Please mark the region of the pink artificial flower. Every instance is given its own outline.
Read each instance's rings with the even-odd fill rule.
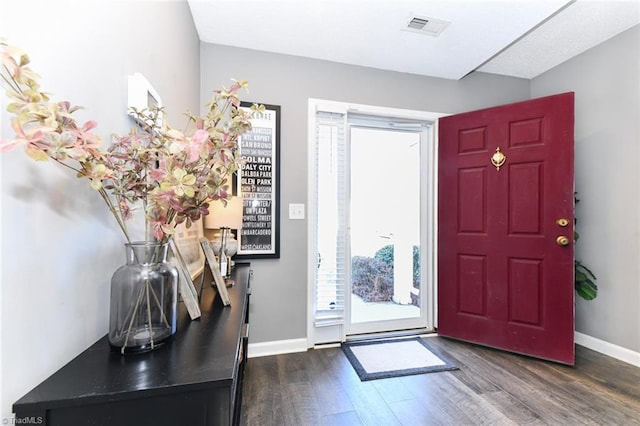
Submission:
[[[124,198],[120,198],[118,205],[122,219],[125,220],[129,220],[133,217],[132,216],[131,210],[128,204]]]
[[[213,199],[227,199],[229,194],[228,193],[224,188],[220,188],[217,193],[214,197],[216,197]]]
[[[0,152],[8,152],[16,148],[23,141],[16,139],[0,139]]]
[[[102,140],[99,136],[94,133],[90,132],[90,130],[97,127],[97,122],[93,121],[87,121],[80,130],[77,134],[78,135],[78,139],[82,141],[84,146],[89,147],[97,147],[102,144]]]
[[[168,191],[162,190],[159,188],[155,188],[150,195],[153,199],[156,205],[171,205],[172,201],[175,196],[174,192],[170,190]]]
[[[37,160],[46,160],[48,155],[40,148],[39,144],[50,129],[42,126],[35,126],[30,129],[28,133],[25,130],[19,123],[18,118],[11,121],[13,129],[17,137],[12,140],[5,140],[0,143],[0,152],[6,152],[15,148],[21,144],[25,144],[25,150],[30,157]]]
[[[149,175],[154,181],[158,182],[162,182],[166,178],[167,174],[167,172],[165,168],[161,166],[161,167],[156,168],[149,171]]]
[[[159,241],[162,241],[164,236],[163,223],[160,221],[155,221],[155,220],[151,222],[151,227],[153,236]]]
[[[186,145],[187,160],[190,164],[196,161],[200,158],[200,154],[205,146],[205,144],[209,137],[209,135],[207,131],[200,129],[195,131],[193,135],[185,141]]]

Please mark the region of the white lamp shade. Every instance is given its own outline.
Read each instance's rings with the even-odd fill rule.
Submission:
[[[233,197],[228,200],[225,207],[223,201],[218,200],[210,202],[209,214],[205,218],[204,223],[206,229],[219,229],[223,228],[238,229],[242,229],[243,209],[243,199],[240,197]]]

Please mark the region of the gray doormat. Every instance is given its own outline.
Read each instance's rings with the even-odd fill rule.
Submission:
[[[346,342],[341,345],[343,351],[362,381],[444,371],[456,370],[459,368],[437,349],[421,338],[412,338],[408,339],[397,339],[357,342]]]

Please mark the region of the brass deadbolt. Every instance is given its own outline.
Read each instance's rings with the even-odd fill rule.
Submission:
[[[561,227],[565,227],[568,226],[569,222],[568,219],[564,218],[561,218],[556,221],[557,225]]]

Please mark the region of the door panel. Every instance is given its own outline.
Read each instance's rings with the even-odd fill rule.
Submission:
[[[420,196],[421,184],[421,150],[426,145],[422,132],[383,129],[353,125],[349,127],[350,176],[349,197],[349,247],[351,262],[351,292],[347,335],[386,332],[426,327],[426,310],[421,308],[424,304],[420,303],[421,281],[419,269],[420,257],[424,251],[421,246]],[[400,182],[405,202],[401,211],[392,203],[373,203],[381,194],[394,194],[397,190]],[[400,162],[389,162],[389,152],[407,160]]]
[[[574,307],[573,216],[574,195],[573,144],[573,92],[441,118],[439,124],[438,333],[444,335],[489,346],[569,364],[574,363]],[[505,162],[498,167],[490,162],[497,149],[506,156]],[[568,236],[570,243],[564,247],[555,240],[560,236]],[[568,225],[562,228],[556,221],[561,218],[568,219]]]

